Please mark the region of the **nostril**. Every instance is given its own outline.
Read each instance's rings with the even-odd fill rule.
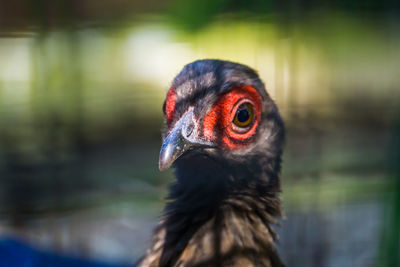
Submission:
[[[185,136],[188,137],[191,135],[194,129],[194,125],[193,123],[189,123],[185,129]]]

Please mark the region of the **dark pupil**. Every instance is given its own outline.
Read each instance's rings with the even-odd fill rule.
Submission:
[[[249,118],[249,113],[246,107],[242,107],[244,108],[239,109],[237,113],[237,117],[238,121],[244,123],[242,122],[246,122]]]

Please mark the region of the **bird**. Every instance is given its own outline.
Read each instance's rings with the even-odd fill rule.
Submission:
[[[281,161],[285,136],[285,127],[277,106],[270,96],[256,71],[245,65],[229,61],[214,59],[203,59],[187,64],[173,80],[163,105],[165,122],[159,159],[159,169],[163,171],[173,167],[176,180],[170,186],[166,204],[158,225],[154,231],[149,248],[137,263],[138,267],[200,267],[204,266],[255,267],[269,267],[284,266],[276,247],[278,236],[272,227],[283,217],[280,198],[281,190],[280,183]]]

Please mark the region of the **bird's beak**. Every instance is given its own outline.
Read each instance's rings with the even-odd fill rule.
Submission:
[[[162,171],[166,170],[186,151],[195,147],[211,147],[212,145],[210,142],[204,141],[196,137],[197,128],[193,113],[193,109],[191,109],[178,121],[165,139],[162,145],[159,158],[159,169]]]

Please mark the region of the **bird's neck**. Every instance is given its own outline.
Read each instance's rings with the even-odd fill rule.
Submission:
[[[239,182],[235,180],[234,173],[228,173],[224,167],[220,169],[216,166],[205,165],[202,169],[194,168],[198,166],[182,165],[176,169],[176,174],[177,182],[171,186],[169,196],[170,202],[166,205],[164,213],[164,218],[162,227],[166,230],[166,235],[163,252],[161,259],[163,266],[167,266],[178,257],[193,235],[203,224],[219,215],[228,206],[245,213],[249,211],[255,212],[268,227],[270,223],[276,223],[276,217],[280,217],[281,213],[280,202],[278,197],[279,191],[279,184],[272,187],[262,179],[255,179],[258,177],[248,177],[247,182]]]
[[[184,158],[177,162],[175,169],[176,183],[171,185],[168,198],[170,201],[166,206],[165,212],[166,218],[174,214],[185,215],[195,217],[199,215],[203,216],[208,215],[212,215],[222,204],[231,203],[227,200],[236,199],[246,199],[246,201],[254,203],[263,202],[266,209],[271,211],[274,216],[279,213],[280,205],[269,200],[278,199],[280,193],[279,170],[279,160],[263,162],[254,161],[253,165],[249,168],[250,163],[247,163],[242,166],[229,166],[209,158],[195,156],[190,158]],[[270,202],[272,207],[268,207]]]
[[[215,177],[210,180],[206,178],[193,181],[186,177],[171,185],[168,198],[170,200],[165,207],[164,214],[166,223],[184,218],[189,221],[194,221],[203,222],[211,218],[225,206],[238,206],[239,203],[243,208],[253,210],[257,207],[259,214],[268,218],[281,216],[281,206],[279,198],[280,192],[280,188],[279,184],[270,185],[262,180],[255,179],[250,182],[242,182],[236,183],[229,180],[230,177]],[[275,220],[268,220],[268,222],[275,222]]]

